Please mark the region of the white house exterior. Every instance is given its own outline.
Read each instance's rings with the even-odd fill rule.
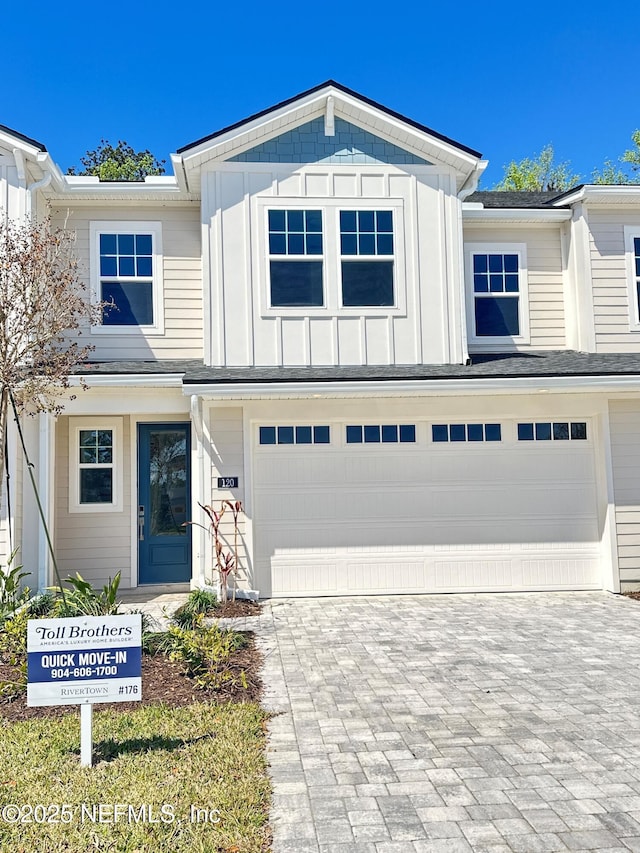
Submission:
[[[640,188],[581,186],[567,193],[518,194],[475,191],[485,164],[480,155],[331,81],[179,150],[172,158],[175,175],[133,184],[62,175],[42,144],[0,126],[0,207],[15,219],[51,212],[55,221],[75,230],[79,256],[94,299],[113,298],[119,308],[90,332],[95,349],[91,363],[78,370],[88,385],[59,416],[25,420],[24,429],[63,576],[77,571],[98,584],[121,570],[123,587],[164,583],[210,583],[212,550],[205,532],[182,522],[205,520],[198,504],[242,500],[241,584],[263,597],[425,592],[603,589],[615,592],[640,586]],[[0,550],[16,545],[36,587],[52,583],[50,563],[14,430],[8,445],[13,468],[0,531]]]

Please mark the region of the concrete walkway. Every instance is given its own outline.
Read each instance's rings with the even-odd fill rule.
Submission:
[[[408,596],[377,598],[289,600],[267,604],[264,615],[252,622],[266,653],[266,700],[273,712],[269,757],[274,786],[273,853],[462,853],[535,853],[539,851],[640,851],[640,603],[601,593],[550,593],[518,595]]]

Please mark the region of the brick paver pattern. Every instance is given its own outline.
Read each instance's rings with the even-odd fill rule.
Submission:
[[[256,623],[265,655],[266,704],[276,713],[270,724],[269,762],[274,788],[272,819],[275,853],[485,853],[573,851],[640,851],[640,603],[604,593],[534,593],[513,595],[406,596],[272,601]]]

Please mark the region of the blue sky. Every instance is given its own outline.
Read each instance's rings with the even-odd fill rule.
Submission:
[[[44,143],[64,171],[103,139],[124,139],[136,148],[149,148],[161,160],[185,144],[331,78],[480,152],[491,162],[482,186],[487,188],[500,179],[504,163],[537,153],[551,141],[560,160],[568,159],[585,178],[607,158],[615,159],[631,145],[630,134],[639,127],[637,17],[621,2],[502,2],[445,4],[413,0],[400,5],[384,0],[355,3],[245,2],[224,5],[196,0],[183,4],[90,4],[69,0],[62,6],[37,1],[30,8],[11,2],[3,9],[3,46],[0,61],[4,89],[0,105],[0,122]]]

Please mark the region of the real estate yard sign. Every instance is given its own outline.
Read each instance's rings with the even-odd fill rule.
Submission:
[[[27,704],[31,706],[73,704],[81,704],[81,765],[90,766],[92,762],[92,709],[94,703],[105,702],[136,701],[141,699],[141,613],[117,616],[91,616],[72,618],[29,620],[27,636]]]
[[[141,614],[129,614],[117,616],[91,616],[72,618],[29,620],[27,637],[28,669],[27,704],[31,706],[73,704],[90,704],[101,702],[135,701],[141,699]]]

